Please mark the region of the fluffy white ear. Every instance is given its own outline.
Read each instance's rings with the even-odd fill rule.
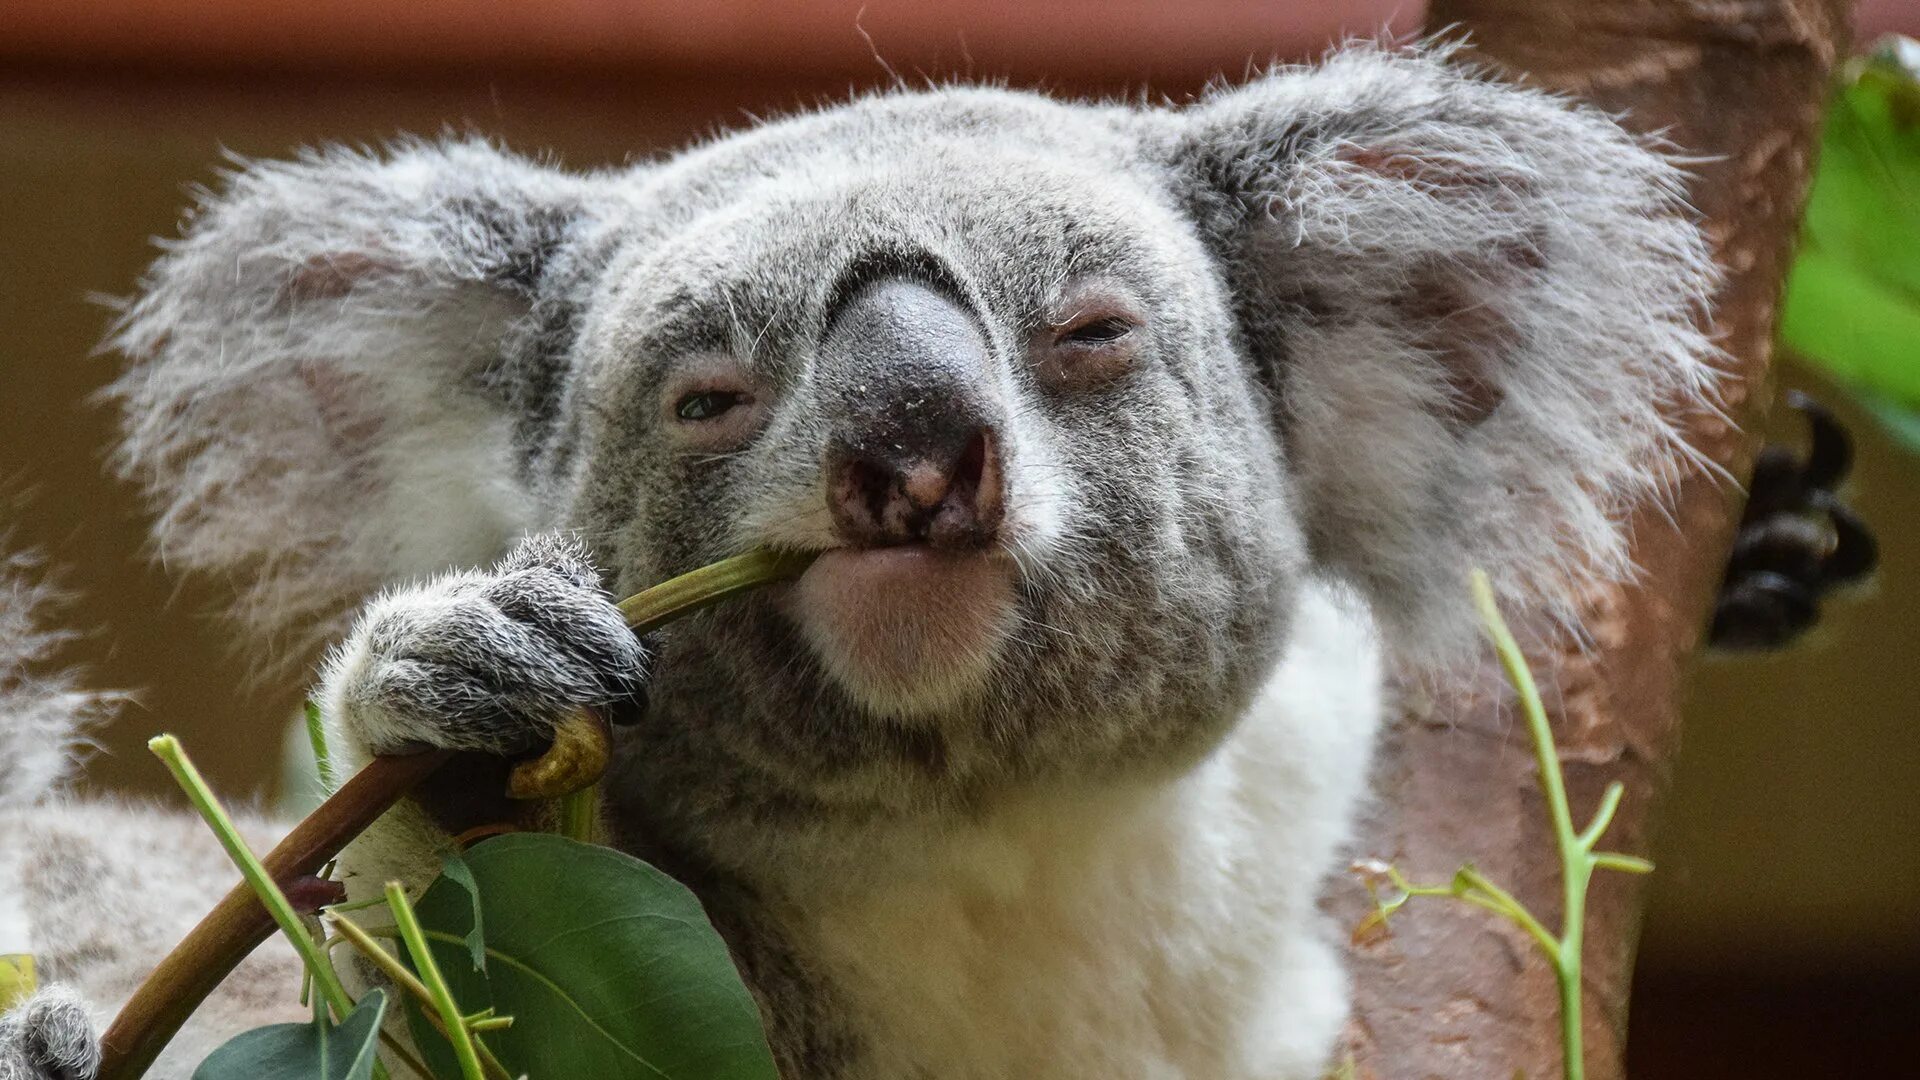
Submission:
[[[1368,594],[1403,655],[1415,661],[1446,661],[1479,644],[1465,582],[1472,566],[1486,568],[1509,609],[1551,624],[1571,621],[1582,586],[1629,573],[1626,517],[1690,466],[1674,419],[1705,406],[1714,386],[1714,349],[1700,329],[1717,277],[1674,165],[1599,112],[1544,93],[1503,85],[1453,67],[1442,52],[1364,47],[1336,54],[1318,69],[1284,69],[1206,100],[1181,115],[1173,154],[1183,194],[1227,273],[1249,350],[1270,389],[1317,560]]]
[[[385,582],[492,559],[535,522],[548,458],[562,454],[574,306],[567,282],[581,278],[577,246],[589,180],[532,164],[480,142],[408,142],[377,155],[327,149],[287,162],[241,163],[218,192],[208,192],[122,314],[108,343],[133,361],[109,393],[125,410],[118,470],[143,488],[155,510],[157,553],[172,568],[216,576],[238,590],[237,614],[290,661],[335,635],[353,602]]]

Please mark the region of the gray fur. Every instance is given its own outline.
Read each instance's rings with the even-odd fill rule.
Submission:
[[[107,721],[121,702],[123,695],[84,688],[76,672],[50,666],[57,651],[74,636],[51,625],[51,609],[58,607],[59,593],[49,585],[42,560],[29,554],[0,551],[0,809],[31,805],[59,788],[72,772],[87,731]]]
[[[98,1068],[100,1055],[89,1007],[83,998],[66,987],[52,987],[39,991],[0,1018],[0,1080],[89,1080]]]
[[[120,466],[152,495],[160,549],[175,566],[240,581],[243,620],[299,660],[385,587],[329,663],[321,694],[331,722],[363,753],[411,740],[476,750],[532,744],[565,704],[605,704],[646,685],[649,707],[622,736],[607,809],[621,841],[693,883],[761,996],[789,1080],[931,1075],[1302,1077],[1319,1068],[1344,1009],[1341,975],[1311,901],[1358,797],[1378,699],[1367,604],[1401,662],[1437,674],[1473,655],[1464,577],[1482,564],[1517,617],[1541,630],[1572,623],[1583,588],[1629,573],[1624,521],[1690,464],[1671,419],[1706,400],[1714,352],[1696,325],[1715,278],[1673,166],[1594,111],[1464,73],[1439,53],[1358,47],[1315,69],[1283,68],[1183,109],[1074,104],[993,88],[888,93],[726,137],[663,162],[585,176],[547,168],[479,143],[404,143],[379,156],[332,151],[240,168],[155,266],[113,339],[135,362],[116,390],[128,416]],[[978,678],[929,671],[924,695],[893,700],[843,678],[796,628],[788,595],[764,593],[672,626],[657,665],[617,629],[606,591],[620,595],[754,545],[818,551],[835,545],[822,452],[890,386],[828,343],[844,298],[885,279],[930,286],[978,324],[980,346],[950,387],[996,429],[1008,492],[1002,541],[1019,566],[1016,624]],[[1143,314],[1123,376],[1080,385],[1051,379],[1036,358],[1043,331],[1083,288],[1123,296]],[[404,807],[348,855],[362,882],[429,874],[445,836]],[[712,369],[753,391],[735,438],[697,445],[673,419],[673,397]],[[997,990],[951,999],[946,968]],[[893,896],[925,908],[920,926],[894,926]],[[420,576],[506,557],[493,571]]]
[[[352,648],[337,655],[321,682],[337,691],[334,714],[352,723],[355,742],[375,752],[394,752],[422,742],[466,750],[511,754],[551,740],[551,723],[572,706],[606,707],[637,695],[644,680],[644,650],[598,582],[598,574],[577,542],[543,535],[522,544],[488,574],[463,574],[439,580],[430,603],[417,590],[375,600],[363,617]]]
[[[97,1036],[104,1016],[91,1005],[123,1002],[158,960],[227,890],[235,875],[213,835],[191,813],[76,799],[62,791],[89,729],[108,720],[127,695],[87,688],[76,672],[50,666],[60,645],[72,636],[47,625],[59,601],[43,562],[30,554],[0,554],[0,779],[0,953],[32,953],[43,988],[0,1018],[0,1080],[87,1080],[98,1062]],[[203,1007],[157,1064],[154,1076],[186,1076],[209,1051],[243,1028],[280,1020],[299,1020],[303,1012],[286,992],[298,983],[299,961],[278,938],[256,951]],[[278,828],[243,812],[239,824],[256,850],[266,851],[278,837]]]

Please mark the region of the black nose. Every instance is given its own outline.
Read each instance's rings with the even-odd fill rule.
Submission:
[[[823,462],[829,506],[837,533],[846,544],[866,547],[922,542],[950,550],[982,546],[994,541],[1004,517],[1004,481],[998,431],[992,422],[991,353],[972,313],[949,294],[916,282],[894,279],[873,283],[854,295],[836,312],[821,351],[823,370],[832,384],[833,433]]]
[[[957,453],[878,458],[843,449],[830,455],[828,466],[830,508],[838,535],[850,545],[866,547],[923,542],[939,549],[960,550],[984,546],[995,540],[1003,515],[1004,503],[999,458],[991,430],[979,428],[969,437]]]

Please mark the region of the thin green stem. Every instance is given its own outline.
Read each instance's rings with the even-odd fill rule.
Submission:
[[[1563,902],[1561,935],[1549,948],[1559,990],[1565,1080],[1584,1080],[1584,1057],[1581,988],[1580,982],[1584,940],[1585,900],[1593,863],[1584,844],[1575,832],[1556,745],[1538,688],[1517,642],[1500,613],[1487,574],[1476,569],[1470,580],[1474,601],[1505,672],[1518,697],[1530,731],[1537,762],[1540,786],[1548,806],[1562,867]],[[1612,817],[1612,807],[1604,807],[1596,822]]]
[[[413,997],[430,1011],[423,1014],[443,1035],[447,1034],[447,1025],[438,1010],[438,1003],[425,983],[375,940],[375,934],[348,918],[334,917],[330,920],[339,937],[368,959],[397,987]],[[484,1044],[476,1039],[474,1045],[489,1080],[512,1080],[512,1075]],[[431,1076],[429,1072],[422,1067],[421,1076]],[[388,931],[381,927],[377,932],[384,936]]]
[[[1492,898],[1499,905],[1491,909],[1499,911],[1535,939],[1540,946],[1551,955],[1561,944],[1532,913],[1513,896],[1471,867],[1463,867],[1458,876],[1475,890]],[[1461,898],[1472,900],[1472,893],[1462,893]]]
[[[817,553],[795,553],[756,549],[720,561],[668,580],[621,601],[618,606],[636,633],[645,634],[679,618],[751,589],[777,581],[797,577],[811,564]]]
[[[1590,853],[1612,822],[1624,795],[1624,785],[1618,781],[1613,781],[1604,791],[1601,804],[1594,817],[1585,830],[1580,834],[1578,841],[1582,850]]]
[[[1469,865],[1461,868],[1448,886],[1415,886],[1389,864],[1384,874],[1402,895],[1382,903],[1376,898],[1376,917],[1383,921],[1414,896],[1450,896],[1498,914],[1524,930],[1541,948],[1554,972],[1559,994],[1565,1080],[1584,1080],[1582,972],[1586,899],[1592,875],[1596,868],[1643,874],[1654,869],[1649,861],[1622,853],[1593,851],[1595,846],[1611,824],[1624,798],[1624,784],[1609,784],[1591,821],[1581,833],[1575,833],[1558,751],[1538,688],[1517,642],[1501,616],[1487,576],[1476,569],[1471,580],[1474,602],[1527,721],[1536,760],[1539,784],[1550,812],[1561,867],[1563,902],[1561,934],[1555,936],[1513,896]]]
[[[327,957],[308,932],[283,892],[241,837],[236,827],[173,735],[162,734],[148,741],[149,749],[162,760],[264,906],[300,956],[335,1016],[343,1021],[353,1005]]]
[[[1627,873],[1644,875],[1653,872],[1654,863],[1639,857],[1613,852],[1595,852],[1590,857],[1595,868]]]
[[[584,843],[591,843],[594,839],[594,822],[598,796],[596,784],[588,786],[558,799],[559,831],[565,837]]]
[[[1564,851],[1577,843],[1571,815],[1551,728],[1535,681],[1518,644],[1500,614],[1488,579],[1484,572],[1475,570],[1471,580],[1474,600],[1503,668],[1519,699],[1530,730],[1539,770],[1540,785],[1547,801],[1554,829]]]
[[[445,1032],[465,1080],[487,1080],[472,1037],[430,950],[420,926],[402,887],[398,882],[388,882],[385,888],[385,894],[395,917],[397,927],[418,972],[419,980],[425,985],[445,1026]]]

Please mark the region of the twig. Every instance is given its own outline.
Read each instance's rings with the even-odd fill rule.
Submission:
[[[234,887],[152,972],[123,1007],[103,1037],[103,1056],[98,1080],[132,1080],[143,1073],[198,1005],[250,952],[273,932],[275,923],[251,887],[243,883]],[[438,768],[450,755],[444,750],[420,754],[377,757],[299,824],[260,862],[267,876],[278,884],[317,871],[343,847],[420,780]]]
[[[163,761],[242,874],[243,879],[299,955],[338,1021],[344,1021],[353,1004],[329,961],[309,933],[279,885],[240,836],[239,831],[173,735],[159,735],[149,741],[149,749]]]
[[[1653,870],[1652,863],[1634,856],[1593,850],[1619,809],[1625,789],[1618,781],[1608,786],[1592,819],[1583,831],[1575,832],[1557,749],[1541,697],[1520,648],[1500,614],[1486,574],[1476,571],[1472,579],[1473,601],[1526,717],[1536,758],[1539,783],[1549,809],[1562,871],[1563,911],[1560,935],[1551,934],[1515,897],[1470,866],[1463,866],[1448,885],[1422,886],[1408,881],[1395,867],[1373,864],[1370,873],[1383,873],[1399,894],[1385,902],[1375,896],[1376,910],[1360,931],[1383,922],[1413,897],[1451,897],[1482,908],[1509,920],[1533,938],[1553,968],[1559,990],[1564,1080],[1584,1080],[1582,973],[1586,899],[1592,875],[1595,869],[1644,874]]]
[[[444,1023],[444,1030],[461,1069],[464,1080],[487,1080],[474,1045],[473,1037],[438,967],[403,889],[399,882],[388,882],[385,888],[385,894],[396,920],[397,927],[417,970],[421,982],[425,984],[433,1003]]]
[[[425,1007],[422,1014],[444,1036],[447,1032],[431,991],[395,957],[380,945],[368,931],[350,919],[335,916],[330,921],[340,936],[376,966],[396,986],[414,997]],[[476,1039],[475,1046],[489,1080],[512,1080],[512,1075],[483,1043]],[[423,1068],[422,1075],[429,1075]]]
[[[757,549],[681,575],[620,602],[618,606],[636,633],[646,634],[669,623],[744,592],[772,583],[797,577],[811,564],[817,553],[790,553]]]

